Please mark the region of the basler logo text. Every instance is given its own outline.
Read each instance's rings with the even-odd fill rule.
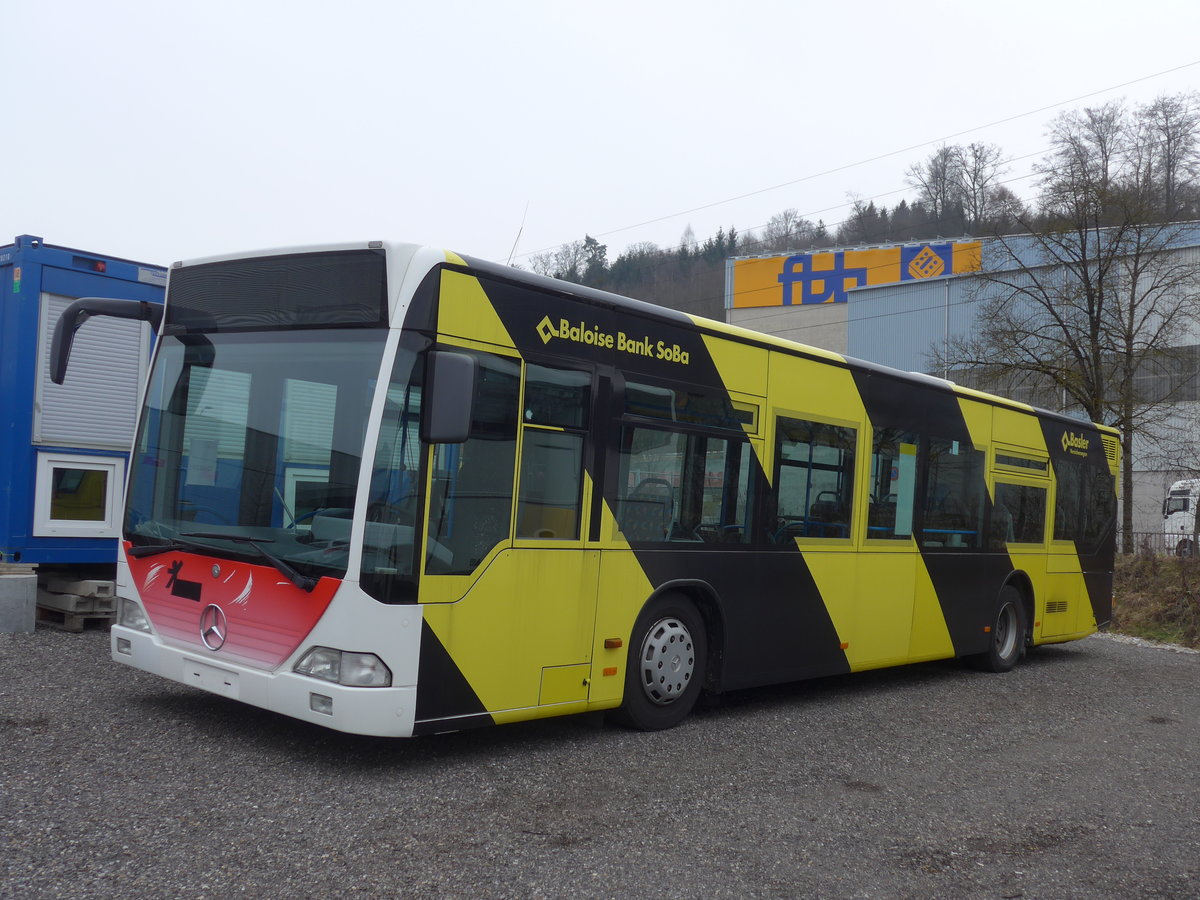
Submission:
[[[1062,445],[1064,452],[1079,456],[1087,456],[1090,440],[1084,435],[1071,432],[1064,432],[1062,438]]]

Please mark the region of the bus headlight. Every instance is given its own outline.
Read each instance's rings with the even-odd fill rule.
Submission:
[[[318,646],[310,648],[294,666],[295,673],[347,686],[370,687],[389,687],[393,681],[390,670],[376,654],[341,651],[336,649]]]
[[[139,603],[131,599],[118,596],[118,624],[133,630],[150,633],[151,629],[149,621]]]

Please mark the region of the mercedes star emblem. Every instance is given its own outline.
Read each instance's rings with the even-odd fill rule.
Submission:
[[[227,637],[227,623],[225,613],[216,604],[209,604],[202,613],[200,619],[200,634],[202,641],[207,648],[213,651],[221,649]]]

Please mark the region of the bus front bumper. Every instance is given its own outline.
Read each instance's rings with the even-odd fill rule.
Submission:
[[[348,733],[388,737],[412,737],[415,714],[416,687],[349,687],[285,671],[263,671],[221,659],[207,658],[198,653],[165,644],[155,635],[115,625],[111,629],[111,654],[114,661],[178,682],[294,718]]]

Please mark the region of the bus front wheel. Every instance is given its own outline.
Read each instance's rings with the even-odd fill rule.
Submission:
[[[1027,631],[1025,610],[1020,591],[1009,584],[1001,591],[997,613],[989,632],[990,641],[986,651],[970,658],[971,664],[978,669],[997,673],[1009,671],[1018,663],[1024,648]]]
[[[647,731],[667,729],[675,726],[691,712],[702,689],[707,659],[707,644],[703,621],[692,603],[680,595],[668,595],[652,601],[639,615],[632,634],[625,676],[623,704],[611,717],[617,722],[628,727]]]

